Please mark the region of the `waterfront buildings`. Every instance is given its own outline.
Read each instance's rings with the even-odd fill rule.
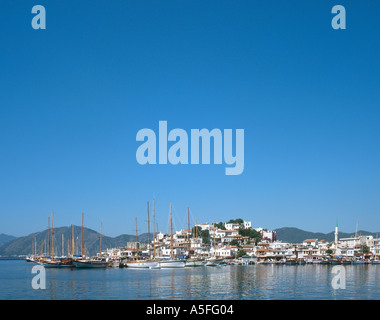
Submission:
[[[244,221],[240,223],[225,223],[222,228],[216,227],[214,223],[203,223],[197,225],[192,229],[179,230],[173,234],[172,250],[175,256],[189,256],[227,258],[232,258],[243,254],[247,257],[255,258],[255,261],[281,261],[288,258],[309,259],[322,259],[328,257],[339,257],[347,259],[373,259],[380,256],[380,240],[371,236],[365,236],[357,235],[351,238],[339,238],[338,225],[335,229],[334,239],[331,243],[323,239],[306,239],[300,243],[288,243],[276,240],[276,232],[261,228],[252,228],[251,221]],[[135,243],[128,243],[127,247],[119,249],[107,249],[101,254],[123,258],[130,258],[136,255],[148,257],[152,255],[154,245],[156,258],[170,256],[171,240],[169,235],[162,233],[158,233],[149,245],[142,246]],[[255,230],[260,236],[260,241],[242,234],[242,230]],[[195,236],[195,227],[200,234]]]

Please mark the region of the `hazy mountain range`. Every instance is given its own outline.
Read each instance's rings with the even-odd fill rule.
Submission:
[[[32,245],[35,237],[36,243],[37,255],[41,252],[45,253],[45,247],[48,247],[48,238],[49,230],[47,230],[30,234],[26,236],[16,238],[12,237],[5,243],[0,246],[0,256],[28,255],[32,254]],[[67,255],[68,249],[68,243],[71,238],[71,227],[60,227],[58,228],[54,228],[54,254],[61,255],[62,253],[62,234],[63,236],[63,253]],[[100,233],[88,228],[83,227],[83,236],[86,255],[94,255],[95,253],[100,251]],[[113,238],[103,235],[102,238],[102,249],[120,247],[125,247],[128,242],[136,242],[136,235],[128,235],[124,234]],[[75,253],[80,254],[81,248],[81,227],[77,226],[74,226],[74,233]],[[149,237],[148,233],[138,235],[138,241],[142,243],[147,243]]]
[[[37,253],[45,252],[45,242],[48,246],[48,229],[40,232],[35,233],[22,237],[16,237],[8,235],[0,234],[0,256],[28,255],[32,254],[32,243],[35,236],[36,241]],[[275,230],[277,234],[277,240],[292,243],[301,243],[307,239],[314,239],[325,240],[331,243],[334,239],[334,232],[327,233],[318,233],[305,231],[294,227],[283,227]],[[54,252],[58,255],[62,255],[62,234],[63,236],[63,253],[67,255],[68,249],[68,242],[71,237],[71,227],[60,227],[54,229]],[[100,250],[100,233],[88,228],[83,228],[83,235],[85,246],[85,255],[93,255]],[[102,249],[108,248],[123,247],[127,246],[127,242],[136,242],[136,235],[130,235],[125,234],[114,237],[102,236]],[[74,236],[76,252],[80,254],[81,246],[81,227],[74,225]],[[149,238],[149,234],[145,233],[138,236],[138,241],[142,243],[147,243]],[[339,232],[339,238],[346,238],[353,237],[356,233],[349,233]],[[371,235],[376,238],[377,234],[365,231],[359,231],[359,235]]]
[[[312,239],[325,240],[328,242],[332,242],[335,238],[335,232],[326,233],[310,232],[302,230],[297,228],[291,227],[282,227],[284,228],[275,229],[277,236],[277,240],[280,240],[284,242],[295,243],[301,243],[307,239]],[[349,238],[355,236],[355,232],[349,233],[339,231],[338,238]],[[378,233],[372,233],[367,231],[359,230],[357,235],[372,235],[375,239]]]

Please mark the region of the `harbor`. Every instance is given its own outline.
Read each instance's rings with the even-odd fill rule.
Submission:
[[[148,221],[147,226],[149,238],[146,244],[138,242],[137,221],[136,217],[136,241],[127,243],[124,247],[102,249],[102,223],[99,241],[99,252],[93,255],[87,255],[84,237],[84,213],[82,213],[82,221],[79,250],[79,238],[75,243],[74,226],[71,226],[71,235],[67,242],[67,250],[65,255],[63,234],[61,238],[60,256],[56,254],[55,243],[55,233],[53,223],[54,213],[48,219],[48,239],[41,242],[39,254],[37,248],[37,241],[34,236],[32,243],[32,253],[24,259],[28,262],[35,263],[48,268],[114,268],[147,269],[191,268],[200,267],[219,267],[241,265],[284,265],[288,266],[321,265],[362,265],[366,264],[379,265],[380,245],[378,237],[358,234],[358,226],[354,237],[348,238],[339,238],[338,222],[336,223],[333,242],[322,239],[306,239],[301,243],[288,243],[277,240],[276,232],[261,228],[253,228],[251,221],[246,221],[242,219],[232,219],[224,223],[196,223],[191,227],[190,218],[190,209],[187,210],[188,229],[173,231],[173,224],[172,203],[170,203],[170,234],[165,234],[156,230],[155,225],[155,202],[153,199],[153,220],[151,224],[149,202],[147,202],[147,211]],[[151,235],[151,226],[154,231]]]

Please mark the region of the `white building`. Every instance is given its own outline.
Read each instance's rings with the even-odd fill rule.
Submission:
[[[244,228],[247,229],[251,229],[252,228],[252,224],[251,221],[244,221]]]

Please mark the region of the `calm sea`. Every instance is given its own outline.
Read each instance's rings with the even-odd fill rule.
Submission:
[[[380,265],[354,265],[344,266],[346,273],[346,289],[333,289],[331,282],[334,276],[331,266],[319,265],[290,266],[286,265],[265,265],[237,266],[142,270],[124,268],[90,269],[46,269],[46,289],[40,289],[36,290],[32,288],[32,278],[37,275],[31,272],[34,264],[19,260],[0,260],[0,300],[48,299],[71,300],[81,299],[98,300],[118,299],[131,300],[175,299],[188,300],[192,299],[233,300],[247,299],[252,300],[260,299],[283,300],[289,299],[324,300],[341,300],[350,299],[363,300],[380,299]]]

